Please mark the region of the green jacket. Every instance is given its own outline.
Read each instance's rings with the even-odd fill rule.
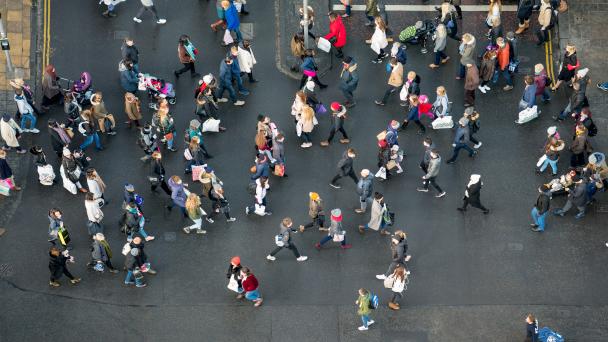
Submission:
[[[370,301],[370,295],[368,294],[364,296],[359,295],[358,302],[359,308],[357,313],[362,316],[365,315],[369,315],[370,311],[369,305]]]
[[[365,12],[367,16],[375,17],[379,15],[378,6],[378,0],[366,0],[366,7]]]

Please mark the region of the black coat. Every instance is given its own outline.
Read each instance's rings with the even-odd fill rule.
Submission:
[[[7,159],[0,158],[0,179],[5,179],[9,178],[13,176],[12,170],[6,160]]]
[[[466,191],[467,189],[468,196],[464,196],[468,202],[468,203],[473,204],[480,205],[480,199],[481,181],[477,181],[479,182],[473,184],[469,186],[468,185]]]
[[[57,154],[61,154],[63,150],[64,146],[64,144],[60,136],[59,135],[53,128],[49,127],[48,130],[51,143],[53,149]]]
[[[51,273],[52,278],[55,279],[59,279],[63,273],[66,266],[67,259],[64,255],[60,254],[61,255],[57,256],[50,255],[49,265],[49,269]]]
[[[535,207],[539,213],[539,215],[541,215],[548,211],[550,207],[550,203],[551,199],[550,194],[549,192],[543,192],[539,194],[539,195],[536,202]]]

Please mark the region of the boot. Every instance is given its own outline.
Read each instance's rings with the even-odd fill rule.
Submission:
[[[400,308],[401,307],[397,304],[392,302],[389,302],[388,305],[389,308],[393,310],[399,310]]]
[[[519,25],[518,29],[515,32],[515,34],[521,34],[529,28],[529,20],[525,20],[523,25]]]

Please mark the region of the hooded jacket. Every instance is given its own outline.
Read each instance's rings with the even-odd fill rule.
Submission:
[[[173,181],[173,179],[169,178],[168,182],[167,182],[171,190],[171,197],[174,203],[180,207],[184,208],[187,197],[183,183],[178,184]]]
[[[357,69],[357,64],[354,58],[353,58],[349,65],[348,69],[343,68],[340,77],[340,84],[339,86],[341,90],[352,92],[357,88],[359,77]]]
[[[550,206],[551,198],[551,194],[550,189],[549,191],[541,192],[538,196],[535,205],[535,207],[540,215],[544,214],[549,210]]]
[[[374,176],[370,174],[366,177],[361,177],[357,185],[357,192],[362,200],[371,197],[373,194],[373,180]]]
[[[334,37],[336,38],[335,42],[331,43],[337,48],[342,48],[346,43],[346,30],[341,17],[337,16],[333,22],[330,22],[329,33],[323,37],[328,40]]]
[[[339,174],[342,176],[345,176],[350,173],[353,172],[353,158],[349,157],[348,155],[348,151],[345,151],[337,166]]]

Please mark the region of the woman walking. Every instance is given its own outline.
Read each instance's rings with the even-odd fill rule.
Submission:
[[[188,174],[192,173],[192,166],[200,166],[204,164],[204,153],[200,146],[199,136],[194,136],[190,141],[190,142],[184,151],[184,157],[186,161],[185,164],[185,169],[184,173]]]
[[[539,169],[537,170],[537,174],[541,174],[544,172],[548,165],[550,165],[552,170],[552,175],[553,177],[557,176],[558,167],[557,166],[559,159],[560,152],[564,149],[565,145],[564,141],[560,139],[559,135],[556,130],[554,125],[548,129],[549,135],[544,147],[544,155],[540,158],[543,159]]]
[[[228,288],[238,293],[236,298],[241,300],[244,296],[240,274],[241,269],[243,268],[241,264],[241,260],[239,256],[233,256],[230,261],[228,270],[226,274],[227,278],[229,279],[229,283]],[[235,286],[230,284],[235,284]]]
[[[140,99],[130,92],[126,92],[125,95],[125,112],[127,116],[127,124],[130,129],[135,123],[135,127],[139,128],[141,127],[140,120],[142,119]]]
[[[259,285],[258,281],[249,268],[243,267],[240,271],[240,276],[241,280],[242,288],[245,293],[245,298],[253,302],[254,303],[254,307],[258,307],[262,304],[263,300],[259,292]]]
[[[444,86],[438,86],[436,90],[436,98],[432,105],[434,116],[441,118],[445,116],[450,114],[449,109],[449,100]]]
[[[575,135],[572,143],[570,148],[571,152],[571,160],[570,164],[572,168],[580,167],[586,164],[586,160],[585,153],[590,151],[591,147],[588,138],[588,133],[586,128],[582,124],[578,124],[575,129]]]
[[[444,51],[445,51],[447,43],[447,32],[445,24],[439,24],[436,29],[436,32],[434,36],[434,62],[428,66],[432,69],[438,68],[442,64],[447,63],[450,57],[446,55]]]
[[[321,250],[321,246],[332,239],[335,242],[339,242],[342,249],[348,249],[352,247],[352,245],[346,243],[345,235],[346,231],[343,230],[342,221],[342,214],[340,208],[331,210],[330,222],[330,226],[328,230],[328,235],[324,237],[321,241],[315,244],[314,246],[317,250]]]
[[[63,181],[63,185],[66,190],[75,195],[77,192],[77,190],[83,193],[88,193],[87,189],[83,188],[80,182],[80,178],[82,173],[81,169],[70,150],[64,147],[63,153],[63,157],[61,162],[60,171]]]
[[[552,91],[555,92],[563,82],[569,82],[573,79],[580,64],[579,60],[577,58],[577,54],[576,47],[572,44],[567,44],[564,56],[562,60],[562,66],[558,75],[557,81],[551,88]]]
[[[160,151],[154,151],[151,156],[152,160],[150,167],[151,169],[149,179],[151,184],[149,189],[153,192],[155,192],[159,184],[166,194],[170,196],[171,192],[165,180],[165,176],[166,172],[162,160],[162,155]]]
[[[49,269],[51,274],[50,279],[49,285],[53,287],[58,287],[62,285],[58,281],[62,275],[66,275],[70,279],[70,283],[74,285],[80,282],[82,280],[73,276],[69,271],[66,264],[67,262],[74,263],[74,258],[68,254],[68,249],[61,252],[58,248],[53,246],[49,251]]]
[[[488,84],[494,76],[496,65],[496,61],[497,55],[495,49],[489,49],[491,50],[486,50],[482,57],[482,59],[479,73],[479,77],[480,83],[478,89],[484,94],[491,89]]]
[[[467,210],[467,206],[470,205],[483,211],[484,214],[488,214],[489,210],[481,204],[480,199],[480,194],[481,188],[483,184],[480,180],[480,175],[476,174],[472,174],[465,190],[465,193],[463,197],[463,205],[457,208],[458,210],[463,212]]]
[[[314,50],[306,50],[300,68],[303,74],[300,84],[299,89],[302,89],[307,81],[310,79],[316,83],[322,90],[328,86],[320,82],[317,73],[318,68],[314,59]]]
[[[14,148],[18,154],[23,154],[28,152],[20,146],[18,139],[23,131],[11,117],[9,113],[3,113],[0,122],[0,135],[4,141],[4,145],[2,147],[3,152],[8,151]]]
[[[199,196],[193,193],[190,193],[186,201],[185,206],[188,217],[194,222],[194,224],[183,228],[183,230],[186,234],[190,234],[191,230],[196,230],[196,234],[206,234],[207,231],[202,229],[202,218],[206,215],[205,211],[201,208],[201,201]]]
[[[10,190],[19,191],[21,190],[21,187],[16,186],[15,184],[13,172],[10,166],[6,160],[6,151],[0,149],[0,182],[4,183]]]
[[[200,76],[196,73],[194,64],[195,60],[195,56],[198,50],[196,50],[190,42],[190,36],[183,34],[185,35],[181,35],[178,41],[178,56],[179,60],[184,66],[184,67],[173,72],[177,79],[183,73],[189,70],[192,78]],[[192,48],[194,50],[188,50]]]
[[[400,310],[400,304],[398,303],[398,299],[403,297],[402,293],[405,288],[406,282],[409,272],[407,272],[404,266],[398,266],[391,275],[390,274],[386,280],[385,278],[385,287],[390,288],[392,292],[392,298],[388,303],[388,307],[393,310]]]
[[[103,233],[103,227],[101,223],[104,217],[104,215],[100,208],[98,199],[96,200],[93,193],[90,192],[85,195],[85,207],[87,215],[88,220],[87,225],[87,230],[90,237],[92,237],[98,233]]]
[[[166,143],[169,150],[176,153],[177,149],[174,146],[175,131],[176,131],[174,124],[173,117],[169,113],[169,108],[160,107],[154,115],[152,119],[153,125],[157,130],[163,138],[162,138]]]
[[[114,131],[115,125],[115,120],[112,114],[108,112],[105,106],[102,93],[98,91],[91,98],[91,110],[92,118],[97,121],[99,130],[103,133],[110,135],[114,135],[117,133]]]
[[[380,16],[374,18],[375,29],[373,34],[371,38],[371,49],[377,54],[376,58],[372,60],[372,63],[381,63],[384,58],[388,57],[388,54],[384,50],[388,45],[386,34],[386,25]]]
[[[303,139],[303,143],[301,145],[302,148],[309,148],[313,145],[310,135],[314,128],[316,119],[313,109],[309,106],[304,106],[302,110],[302,114],[300,119],[296,125],[301,127],[297,130],[301,130],[301,135]]]
[[[317,226],[320,231],[328,230],[324,228],[325,218],[325,213],[323,207],[323,202],[318,193],[314,192],[309,192],[309,209],[308,214],[312,221],[306,224],[299,227],[300,232],[304,232],[308,228],[312,227]]]
[[[94,194],[94,199],[100,202],[100,207],[108,203],[104,196],[104,193],[106,189],[106,185],[98,174],[96,170],[92,168],[86,170],[87,187],[88,187],[90,193]]]
[[[62,213],[58,208],[53,208],[49,210],[48,218],[49,220],[48,238],[48,242],[53,246],[58,247],[62,246],[60,242],[58,242],[58,234],[60,229],[63,229],[64,225]]]

